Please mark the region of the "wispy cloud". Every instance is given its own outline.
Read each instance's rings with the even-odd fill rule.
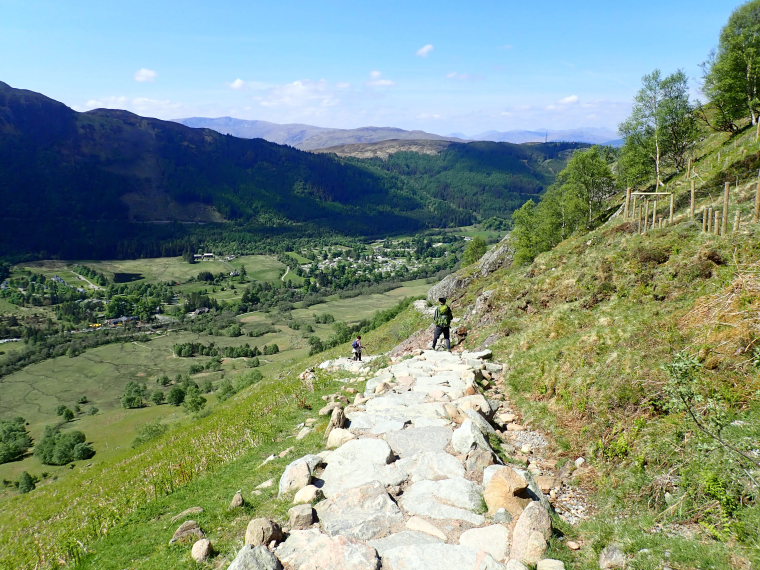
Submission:
[[[245,86],[246,82],[239,78],[236,78],[235,80],[228,84],[231,89],[238,90],[243,89]]]
[[[337,105],[340,101],[331,85],[324,79],[316,81],[306,79],[294,81],[287,84],[272,87],[266,95],[258,98],[259,105],[266,107],[301,107],[310,106],[329,107]]]
[[[558,101],[558,103],[564,105],[577,103],[579,101],[579,97],[577,95],[573,94],[563,98]]]
[[[416,54],[417,56],[425,58],[426,57],[434,50],[434,46],[431,44],[426,44],[417,50]]]
[[[103,98],[91,99],[87,101],[81,110],[87,110],[97,108],[121,109],[130,111],[142,116],[165,118],[178,116],[184,108],[183,104],[178,102],[166,99],[155,99],[142,97],[132,98],[124,96],[110,96]]]
[[[480,75],[475,75],[467,73],[451,72],[446,75],[446,78],[461,81],[469,81],[480,80],[484,77]]]
[[[154,82],[158,76],[157,71],[145,68],[140,68],[134,75],[134,80],[138,82]]]
[[[396,85],[394,81],[382,77],[382,72],[375,70],[370,73],[370,80],[366,84],[369,86],[391,86]]]

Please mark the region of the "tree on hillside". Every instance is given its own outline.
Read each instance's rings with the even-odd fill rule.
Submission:
[[[0,463],[3,463],[16,460],[21,458],[31,445],[32,440],[26,428],[26,420],[20,416],[13,419],[0,421]]]
[[[553,247],[577,231],[588,231],[598,226],[602,219],[605,208],[605,201],[615,190],[615,179],[609,164],[611,158],[605,150],[600,147],[593,147],[586,150],[576,152],[564,170],[558,175],[557,180],[547,191],[538,205],[530,200],[513,214],[512,242],[515,248],[515,263],[523,263],[531,261],[536,255]]]
[[[736,130],[734,120],[747,115],[753,124],[757,124],[760,113],[760,0],[752,0],[735,10],[721,33],[718,50],[712,53],[704,65],[705,73],[703,91],[713,104],[718,117],[716,128],[720,130]]]
[[[477,236],[469,242],[463,256],[463,265],[469,265],[479,260],[485,253],[487,249],[486,241],[481,236]]]
[[[40,459],[42,463],[50,465],[64,465],[75,460],[87,459],[93,456],[95,452],[90,445],[86,443],[86,436],[80,431],[61,432],[57,426],[46,426],[43,437],[35,447],[34,454]]]
[[[688,152],[695,144],[698,134],[693,107],[688,99],[688,80],[685,74],[680,70],[666,77],[657,69],[642,78],[642,87],[635,97],[631,116],[618,127],[625,140],[619,163],[622,178],[629,185],[639,185],[654,175],[657,187],[663,186],[662,180],[664,167],[671,165],[678,169],[683,168]]]

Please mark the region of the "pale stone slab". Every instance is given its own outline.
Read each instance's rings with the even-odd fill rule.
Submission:
[[[460,537],[459,542],[462,546],[467,546],[479,552],[485,552],[489,554],[497,561],[501,562],[505,560],[509,552],[510,546],[510,537],[508,528],[499,524],[476,528],[465,531]]]
[[[382,537],[390,532],[394,526],[399,525],[403,522],[403,517],[399,508],[388,494],[384,486],[379,481],[374,481],[367,484],[352,488],[335,494],[326,500],[317,504],[316,509],[321,525],[326,534],[332,536],[341,535],[363,540],[368,540]]]
[[[418,531],[408,530],[393,534],[383,538],[369,541],[369,545],[375,548],[382,559],[385,552],[395,548],[419,544],[440,543],[443,539]]]
[[[390,568],[394,570],[504,570],[504,566],[493,559],[489,554],[479,553],[467,547],[440,543],[431,543],[403,546],[386,551],[383,557],[383,568]]]
[[[453,431],[447,427],[411,427],[403,430],[388,432],[384,436],[391,448],[400,458],[411,457],[417,454],[428,451],[443,451],[451,441]]]
[[[457,519],[476,525],[481,525],[485,520],[483,516],[474,512],[480,509],[482,505],[482,488],[477,484],[462,478],[435,481],[420,481],[411,485],[401,497],[400,504],[407,513],[435,519]]]
[[[411,531],[415,531],[427,534],[440,540],[441,541],[445,541],[447,537],[438,527],[418,516],[412,516],[406,523],[406,527]]]
[[[289,568],[316,570],[380,570],[380,562],[376,549],[358,540],[343,536],[330,537],[321,533],[316,529],[292,531],[287,540],[276,549],[276,553],[281,562]]]

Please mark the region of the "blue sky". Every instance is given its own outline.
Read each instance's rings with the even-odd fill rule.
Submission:
[[[471,135],[488,130],[599,127],[613,128],[627,116],[642,76],[658,67],[666,74],[681,68],[691,77],[695,96],[698,92],[699,64],[717,44],[720,30],[740,0],[645,0],[627,1],[473,0],[465,1],[329,0],[235,0],[201,1],[191,0],[71,1],[0,0],[0,80],[16,87],[40,92],[80,111],[98,107],[124,108],[143,115],[167,119],[194,116],[223,116],[344,128],[372,125]]]

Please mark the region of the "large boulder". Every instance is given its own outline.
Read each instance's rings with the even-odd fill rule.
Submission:
[[[461,545],[469,547],[479,552],[485,552],[489,554],[497,561],[501,562],[505,560],[510,549],[510,536],[509,529],[503,525],[499,524],[467,530],[461,534],[459,541]]]
[[[464,478],[453,478],[436,481],[423,480],[411,485],[400,498],[400,504],[406,513],[434,519],[452,519],[461,520],[474,525],[481,525],[485,521],[484,517],[476,512],[480,509],[482,498],[482,487]]]
[[[527,564],[537,564],[543,557],[548,547],[548,540],[551,535],[551,519],[546,509],[538,502],[531,502],[525,509],[519,517],[513,531],[513,544],[510,556]]]
[[[283,570],[283,567],[279,560],[264,546],[257,546],[245,545],[238,553],[236,557],[226,570]]]
[[[248,523],[245,535],[245,545],[259,546],[260,545],[266,546],[272,542],[278,542],[282,540],[282,529],[278,523],[266,518],[257,518],[252,520]]]
[[[309,484],[311,481],[313,470],[324,460],[318,455],[309,454],[290,463],[285,469],[279,483],[279,489],[278,496],[291,492],[297,491]]]
[[[316,505],[316,510],[323,530],[330,536],[342,535],[362,540],[368,540],[382,537],[390,533],[394,526],[402,524],[403,516],[399,508],[391,498],[382,484],[376,480],[369,483],[339,492]]]
[[[468,547],[441,543],[431,543],[429,544],[413,544],[386,550],[383,555],[383,563],[394,570],[504,570],[504,566],[492,558],[488,553],[478,552]]]
[[[385,441],[378,439],[362,439],[350,440],[337,449],[330,455],[328,464],[321,476],[324,481],[322,489],[325,497],[329,497],[341,491],[376,480],[385,481],[385,467],[393,457],[392,450]]]
[[[330,537],[321,533],[316,529],[292,531],[287,540],[276,549],[277,556],[288,568],[318,570],[380,570],[380,562],[376,549],[358,540],[344,536]]]
[[[513,517],[518,517],[532,500],[526,494],[528,487],[528,480],[519,472],[507,466],[494,473],[489,479],[484,491],[484,499],[488,508],[488,513],[492,515],[504,507]]]

